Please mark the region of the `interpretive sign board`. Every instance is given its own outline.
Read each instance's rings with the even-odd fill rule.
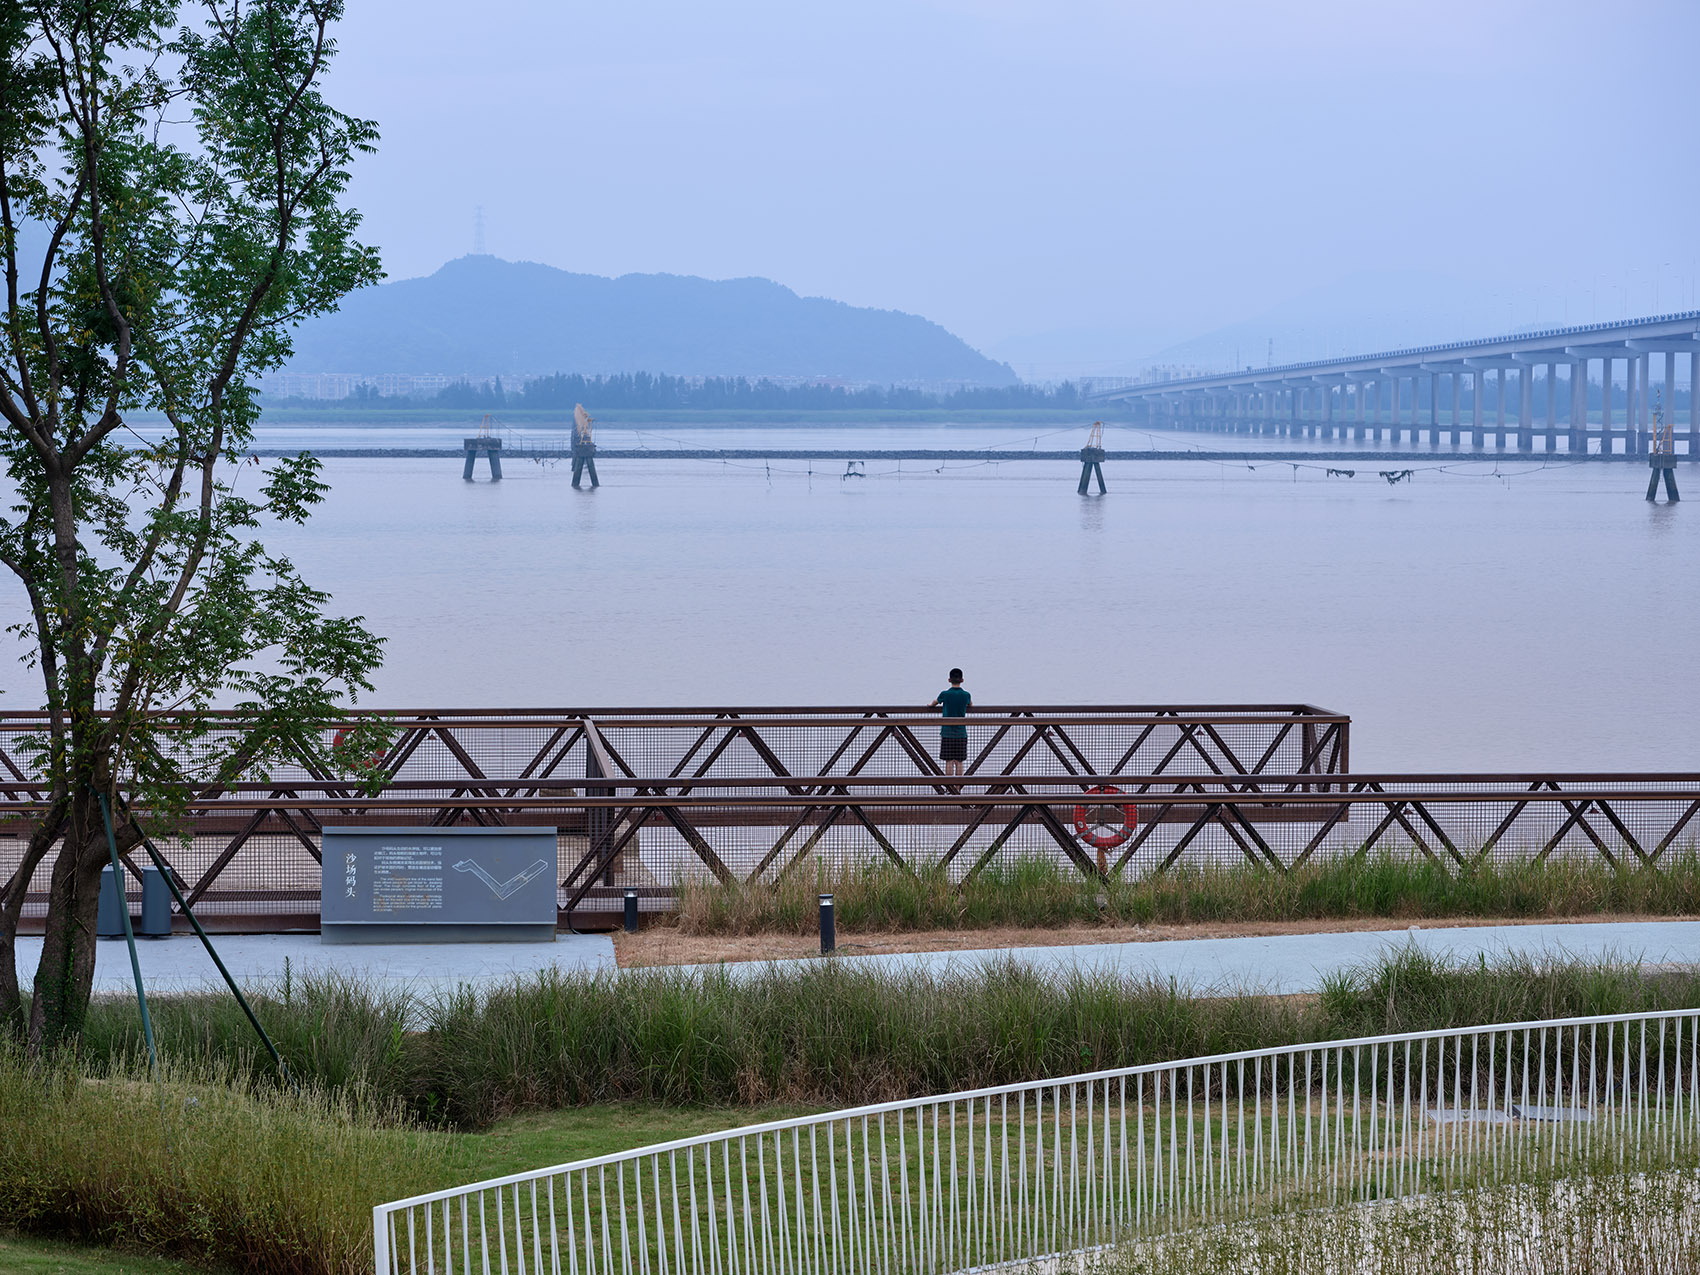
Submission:
[[[321,942],[330,943],[553,941],[556,923],[557,845],[553,829],[377,827],[326,828],[322,840]]]

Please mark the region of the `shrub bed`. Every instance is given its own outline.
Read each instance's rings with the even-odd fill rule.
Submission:
[[[617,1101],[719,1106],[781,1101],[841,1106],[1243,1049],[1426,1028],[1700,1005],[1700,972],[1643,970],[1636,965],[1549,963],[1529,959],[1455,966],[1408,949],[1331,981],[1314,997],[1195,996],[1171,983],[1083,973],[1055,980],[1009,962],[943,974],[889,973],[834,961],[698,974],[657,968],[591,976],[550,973],[489,989],[413,997],[332,978],[262,989],[256,1006],[303,1080],[325,1089],[353,1085],[428,1122],[477,1129],[508,1113]],[[175,1058],[262,1079],[271,1069],[229,998],[206,994],[151,1001],[161,1047]],[[108,999],[91,1013],[84,1054],[92,1062],[133,1057],[139,1042],[134,1004]]]
[[[757,889],[706,881],[683,883],[678,911],[662,919],[694,934],[813,933],[817,924],[817,894],[833,892],[838,926],[845,933],[1015,926],[1044,929],[1072,925],[1134,925],[1376,918],[1569,918],[1605,914],[1692,915],[1700,911],[1700,856],[1691,851],[1663,856],[1657,866],[1617,869],[1602,861],[1491,860],[1466,870],[1448,870],[1431,861],[1382,855],[1309,862],[1285,874],[1255,867],[1181,868],[1132,880],[1099,881],[1051,859],[994,863],[960,885],[937,869],[911,873],[885,862],[817,874],[797,872]]]
[[[376,1203],[454,1182],[464,1156],[443,1134],[426,1132],[350,1085],[334,1092],[255,1085],[231,1070],[169,1063],[157,1081],[126,1059],[111,1059],[95,1070],[68,1054],[51,1059],[28,1058],[14,1046],[0,1044],[0,1218],[17,1230],[153,1252],[263,1275],[350,1275],[371,1269],[371,1209]]]

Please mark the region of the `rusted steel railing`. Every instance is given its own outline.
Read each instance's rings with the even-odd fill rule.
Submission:
[[[334,727],[302,743],[299,757],[260,776],[194,791],[181,825],[159,839],[198,914],[213,924],[260,928],[317,924],[321,832],[327,825],[522,826],[556,830],[560,918],[616,907],[627,888],[660,907],[689,879],[768,884],[791,872],[834,871],[876,861],[962,880],[1020,859],[1047,858],[1085,874],[1131,878],[1184,865],[1240,863],[1282,872],[1313,859],[1372,853],[1423,856],[1454,869],[1482,859],[1589,857],[1617,864],[1659,864],[1694,848],[1700,781],[1697,774],[1510,774],[1381,775],[1349,773],[1349,718],[1306,705],[999,707],[972,714],[966,775],[947,778],[935,757],[939,718],[905,709],[473,710],[389,714],[393,741],[379,759],[376,796],[329,768]],[[0,881],[9,880],[44,794],[15,742],[43,722],[23,714],[0,720]],[[40,915],[46,867],[30,885],[25,916]],[[195,744],[179,760],[193,773]]]

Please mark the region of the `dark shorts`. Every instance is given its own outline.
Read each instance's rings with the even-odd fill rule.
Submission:
[[[944,738],[940,740],[939,755],[940,760],[947,761],[966,761],[967,740],[963,738]]]

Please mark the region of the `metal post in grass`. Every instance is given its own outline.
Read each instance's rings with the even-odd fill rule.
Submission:
[[[128,909],[123,873],[124,869],[117,848],[112,818],[106,794],[97,794],[118,894],[119,910],[130,959],[145,1042],[149,1057],[151,1075],[158,1076],[158,1057],[135,940]]]
[[[250,1024],[268,1051],[281,1076],[299,1093],[299,1086],[278,1049],[262,1025],[181,891],[172,868],[145,832],[141,832],[141,843],[162,876],[171,894],[235,998]],[[136,819],[123,798],[119,796],[120,809],[133,824]]]
[[[819,894],[819,922],[820,946],[822,954],[831,954],[836,947],[834,896],[830,893]]]
[[[626,889],[623,894],[624,910],[624,929],[626,933],[637,933],[639,922],[639,895],[637,889]]]

